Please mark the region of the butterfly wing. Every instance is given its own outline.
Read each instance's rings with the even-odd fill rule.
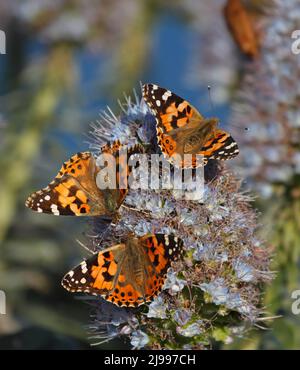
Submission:
[[[145,84],[143,87],[143,97],[149,107],[154,114],[157,122],[157,126],[161,129],[163,133],[167,133],[171,131],[185,126],[194,120],[199,122],[203,120],[203,118],[199,112],[188,102],[172,92],[154,84]]]
[[[57,215],[70,215],[74,216],[93,215],[101,215],[105,213],[105,207],[101,201],[101,194],[96,185],[95,178],[98,171],[95,160],[91,153],[87,152],[78,153],[64,163],[56,177],[47,187],[36,192],[30,195],[26,201],[25,205],[35,211],[42,213],[47,213]]]
[[[83,292],[95,295],[100,295],[105,299],[121,307],[136,307],[150,301],[159,294],[165,281],[167,271],[173,261],[175,261],[183,252],[181,240],[175,237],[161,234],[155,234],[139,238],[138,241],[139,246],[134,253],[140,253],[136,257],[129,254],[128,247],[124,244],[120,244],[97,253],[87,260],[83,262],[65,275],[62,281],[63,287],[69,291],[74,292]],[[137,268],[141,273],[139,281],[132,271]]]
[[[153,84],[147,84],[143,86],[143,97],[155,116],[156,122],[158,144],[163,152],[173,164],[177,165],[175,153],[183,158],[184,154],[192,154],[191,163],[182,159],[181,166],[195,168],[206,164],[209,159],[227,160],[236,156],[239,152],[237,144],[229,134],[216,128],[218,123],[218,119],[204,119],[198,111],[185,100],[170,91]],[[197,160],[196,154],[202,156]]]
[[[182,255],[184,251],[183,248],[183,243],[181,239],[173,235],[159,234],[150,234],[152,235],[147,235],[140,238],[140,243],[146,256],[145,261],[147,261],[145,267],[148,273],[147,274],[145,286],[145,301],[150,301],[158,295],[162,289],[165,282],[168,269],[171,267],[172,263],[178,260]]]
[[[80,216],[112,216],[120,206],[124,200],[129,188],[123,189],[119,187],[119,173],[126,177],[130,176],[131,170],[127,165],[127,159],[133,154],[140,153],[144,150],[141,146],[137,145],[126,150],[120,151],[121,145],[118,141],[103,147],[103,153],[108,153],[115,156],[116,164],[116,189],[98,189],[96,181],[96,177],[100,169],[96,164],[96,160],[90,152],[77,153],[64,163],[54,180],[45,188],[30,195],[26,201],[25,205],[33,210],[41,213],[45,213],[57,215]]]
[[[132,250],[127,244],[126,251],[127,255],[119,266],[119,274],[114,289],[104,298],[120,307],[137,307],[145,303],[153,300],[161,291],[165,281],[167,272],[172,263],[177,260],[183,252],[183,243],[179,238],[162,234],[152,234],[136,239],[137,238],[130,239],[136,241]]]
[[[117,210],[121,206],[128,192],[128,179],[131,174],[133,169],[131,165],[132,164],[128,164],[128,160],[132,155],[144,153],[144,148],[139,144],[129,147],[122,144],[117,140],[111,144],[107,144],[101,148],[101,153],[106,153],[115,156],[116,174],[116,189],[105,189],[104,193],[109,202],[116,206]]]
[[[224,8],[224,14],[227,25],[237,45],[243,53],[253,58],[257,57],[259,53],[259,47],[257,37],[250,15],[245,7],[241,1],[242,0],[228,0]]]
[[[118,279],[118,271],[124,257],[125,244],[119,244],[96,253],[88,259],[82,262],[65,275],[62,281],[62,286],[67,290],[71,292],[83,292],[106,297],[114,288]]]
[[[168,90],[153,84],[145,84],[143,87],[143,98],[155,116],[158,144],[163,153],[170,157],[174,154],[180,152],[178,145],[184,131],[192,129],[193,126],[198,126],[203,119],[201,115],[190,103]]]
[[[230,134],[222,130],[216,130],[214,137],[206,142],[206,143],[200,152],[200,154],[204,156],[204,161],[206,162],[210,159],[222,160],[226,160],[231,159],[238,155],[239,149],[237,144]]]
[[[128,256],[124,253],[126,249],[126,244],[120,244],[95,254],[90,258],[77,266],[65,275],[62,281],[62,286],[67,290],[71,292],[82,292],[101,296],[108,301],[121,307],[136,307],[144,303],[144,299],[140,292],[136,290],[133,283],[127,278],[130,273],[126,268],[128,265],[125,261]]]

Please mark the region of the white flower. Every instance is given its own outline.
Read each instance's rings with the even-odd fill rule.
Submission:
[[[133,347],[133,349],[140,349],[146,346],[149,342],[149,338],[147,334],[140,330],[136,330],[138,331],[133,332],[131,336],[131,344]]]
[[[183,336],[188,337],[193,337],[197,335],[200,335],[203,331],[203,324],[201,320],[198,320],[198,321],[184,328],[180,327],[177,327],[176,329],[177,333]]]
[[[254,271],[253,267],[248,264],[243,262],[239,260],[235,261],[234,260],[233,267],[237,276],[241,281],[248,282],[252,281],[255,277],[254,275]]]
[[[146,314],[148,318],[155,318],[164,319],[167,317],[166,313],[166,309],[167,307],[164,301],[161,297],[162,296],[159,296],[149,305],[149,309],[147,314]]]
[[[191,313],[187,310],[181,309],[177,309],[179,310],[176,310],[173,317],[176,322],[181,326],[183,326],[187,324],[191,317]]]
[[[173,272],[171,268],[168,272],[166,281],[165,282],[163,289],[169,291],[167,292],[171,295],[175,295],[183,289],[185,285],[185,281],[181,279],[177,278],[176,273]]]

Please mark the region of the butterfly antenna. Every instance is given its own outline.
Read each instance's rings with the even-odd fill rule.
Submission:
[[[211,92],[211,86],[209,85],[207,86],[209,98],[211,109],[213,112],[215,108],[213,102]]]
[[[209,85],[207,86],[208,90],[209,98],[211,109],[213,112],[215,108],[213,102],[211,92],[211,86]],[[231,124],[230,126],[240,129],[242,128],[236,125]],[[249,131],[249,128],[248,127],[244,127],[243,130],[245,131]]]

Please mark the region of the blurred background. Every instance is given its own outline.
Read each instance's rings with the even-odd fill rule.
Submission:
[[[241,149],[240,159],[231,164],[237,176],[245,177],[247,188],[257,195],[256,206],[261,213],[262,231],[267,245],[271,245],[274,251],[273,269],[277,271],[277,277],[269,287],[263,287],[267,315],[283,315],[266,330],[258,329],[248,336],[233,343],[226,348],[300,349],[300,317],[291,313],[292,291],[300,288],[300,229],[300,167],[299,134],[300,122],[299,97],[300,57],[291,52],[291,31],[300,28],[300,0],[276,1],[233,1],[239,10],[224,14],[225,0],[122,0],[9,0],[0,0],[0,28],[6,35],[6,54],[0,54],[0,288],[5,293],[7,301],[6,314],[0,316],[0,349],[90,349],[84,325],[89,322],[89,306],[63,290],[60,285],[61,277],[86,254],[78,242],[88,227],[87,223],[78,218],[58,218],[34,213],[23,206],[28,194],[48,184],[65,160],[78,151],[88,150],[90,125],[99,118],[99,113],[108,106],[117,114],[121,111],[118,102],[135,90],[140,94],[140,82],[152,82],[168,88],[188,100],[199,109],[204,116],[218,116],[226,129],[230,122]],[[120,348],[121,342],[112,342],[100,348]],[[208,84],[212,87],[212,105],[207,90]]]

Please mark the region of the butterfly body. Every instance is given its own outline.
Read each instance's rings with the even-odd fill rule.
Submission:
[[[202,156],[204,166],[209,159],[217,159],[224,160],[232,158],[237,155],[239,151],[237,145],[231,136],[223,130],[218,129],[219,120],[216,118],[210,118],[206,119],[190,104],[185,100],[168,90],[153,84],[147,84],[143,86],[143,96],[147,104],[155,116],[156,122],[157,138],[158,144],[163,153],[172,161],[172,156],[181,156],[182,159],[185,154],[192,154],[192,167],[196,167],[200,164],[197,161],[196,155]],[[187,167],[187,163],[183,159],[180,165]]]
[[[130,237],[123,243],[113,246],[95,254],[90,258],[82,263],[66,274],[62,281],[63,287],[69,291],[74,292],[84,292],[101,296],[107,300],[119,306],[132,307],[136,307],[151,300],[158,295],[162,288],[166,277],[167,272],[172,263],[183,253],[182,242],[180,239],[170,235],[158,234],[149,234],[142,237]]]
[[[138,292],[140,296],[145,297],[147,289],[147,281],[151,274],[155,273],[154,268],[151,263],[147,254],[145,253],[143,244],[139,243],[139,239],[135,237],[136,238],[131,238],[126,242],[125,247],[126,251],[124,251],[125,253],[121,271],[120,272],[126,276],[126,281],[131,281],[133,289]]]
[[[173,139],[177,141],[177,153],[182,156],[185,154],[197,154],[203,147],[206,142],[214,137],[216,128],[219,120],[211,118],[213,119],[206,119],[199,122],[199,121],[192,122],[190,125],[174,130],[168,133]]]

